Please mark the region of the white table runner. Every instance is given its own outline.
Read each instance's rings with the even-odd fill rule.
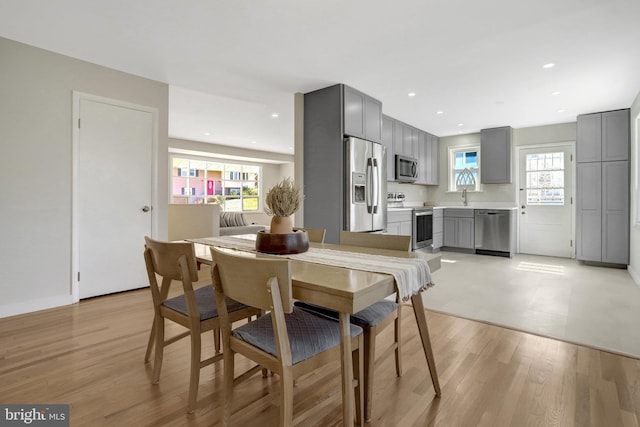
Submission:
[[[390,274],[394,277],[399,294],[402,301],[408,301],[413,295],[435,285],[431,279],[430,269],[426,260],[419,258],[406,258],[368,254],[321,248],[310,248],[307,252],[296,254],[274,255],[291,259],[320,264],[366,271]],[[249,238],[225,236],[217,237],[190,239],[186,240],[196,243],[240,250],[248,252],[255,252],[255,240]]]

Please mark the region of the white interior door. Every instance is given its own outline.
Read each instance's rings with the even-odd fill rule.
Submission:
[[[76,102],[77,132],[74,141],[74,262],[74,297],[84,298],[148,286],[142,254],[145,235],[152,235],[152,165],[155,119],[153,111],[147,111],[130,106],[119,105],[108,100],[86,98],[80,95]]]
[[[519,150],[519,253],[564,257],[573,257],[573,181],[573,169],[572,164],[573,148],[571,144],[533,148],[523,148]]]

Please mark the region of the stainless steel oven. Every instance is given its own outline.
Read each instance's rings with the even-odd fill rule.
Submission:
[[[414,250],[426,247],[431,245],[433,241],[433,208],[427,207],[421,208],[413,208],[412,227],[413,227],[412,234],[412,249]]]

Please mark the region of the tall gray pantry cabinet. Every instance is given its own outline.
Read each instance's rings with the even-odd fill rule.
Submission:
[[[329,87],[304,94],[304,223],[305,227],[326,229],[325,242],[330,243],[339,243],[339,232],[344,229],[345,214],[344,149],[344,136],[352,136],[376,142],[382,142],[382,103],[375,99],[346,85],[338,84]]]
[[[629,260],[629,160],[630,140],[629,109],[580,115],[577,122],[577,210],[576,233],[576,257],[578,260],[628,265]]]

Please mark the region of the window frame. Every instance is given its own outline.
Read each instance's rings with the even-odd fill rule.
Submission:
[[[458,189],[456,185],[455,173],[460,170],[455,168],[455,157],[457,153],[476,152],[478,165],[477,170],[475,189],[466,189],[470,192],[482,192],[481,175],[481,148],[480,144],[469,144],[471,145],[455,146],[448,147],[448,159],[447,170],[448,180],[447,191],[452,192],[461,193],[463,189]]]
[[[240,189],[239,199],[234,198],[233,200],[240,200],[240,210],[226,210],[226,202],[220,203],[221,212],[263,213],[263,169],[263,165],[250,162],[232,161],[228,159],[222,159],[187,155],[183,154],[170,154],[168,163],[169,171],[168,196],[171,204],[177,199],[185,200],[182,204],[219,204],[219,203],[209,201],[217,195],[206,195],[208,178],[207,173],[209,164],[223,165],[222,176],[212,181],[221,181],[222,190],[223,196],[226,188],[231,188],[224,185],[225,181],[239,183]],[[235,180],[225,179],[225,176],[228,171],[228,168],[242,171],[244,167],[251,168],[257,168],[257,195],[245,195],[243,190],[245,182],[251,182],[253,181],[241,179]],[[174,179],[183,179],[187,180],[195,179],[202,183],[204,188],[202,195],[196,194],[190,194],[174,193]],[[181,175],[174,175],[174,160],[182,160],[190,162],[187,176]],[[191,173],[191,162],[200,162],[204,164],[204,176],[193,176]],[[244,210],[244,198],[257,198],[257,210]],[[242,172],[241,175],[251,172]],[[191,183],[187,187],[192,188]],[[235,184],[233,188],[238,187]]]

